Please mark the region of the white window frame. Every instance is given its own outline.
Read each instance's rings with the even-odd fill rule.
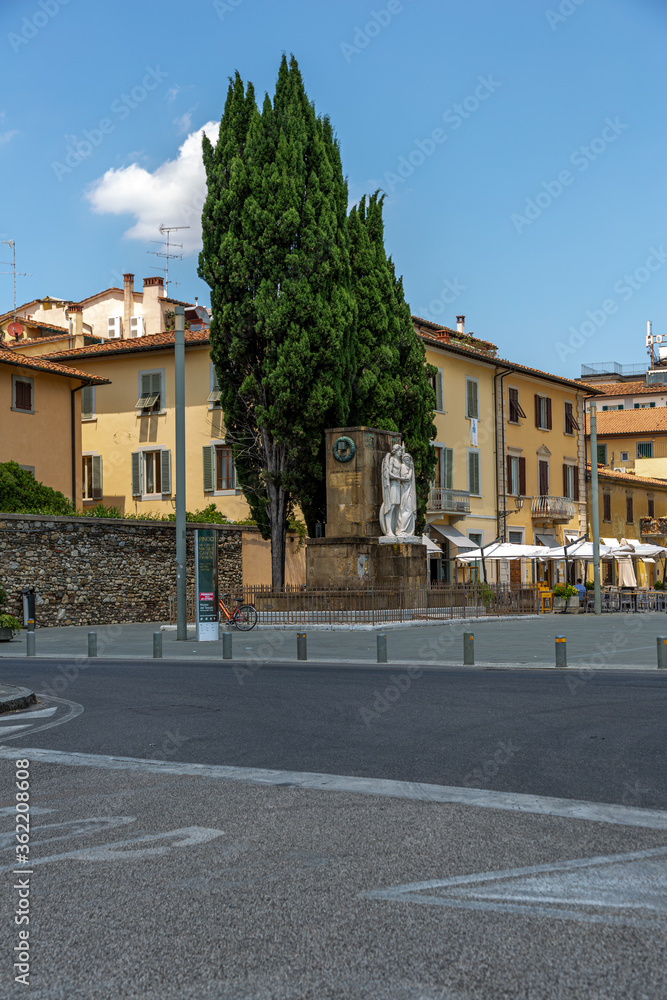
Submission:
[[[508,534],[508,542],[510,533],[515,533],[520,535],[520,541],[511,544],[524,544],[525,540],[525,527],[521,526],[508,526],[507,530]]]
[[[482,497],[481,468],[481,457],[479,447],[469,447],[465,450],[467,451],[466,460],[467,482],[467,490],[471,497]],[[477,455],[478,463],[479,493],[475,493],[471,490],[470,463],[470,457],[472,454]]]
[[[219,385],[215,369],[215,365],[211,362],[209,365],[209,393],[207,402],[209,410],[221,410],[221,404],[219,395],[217,401],[211,398],[215,392],[220,393]]]
[[[565,465],[568,471],[567,478],[568,476],[568,486],[567,499],[574,500],[575,480],[578,473],[578,467],[576,464],[565,462]]]
[[[96,403],[96,386],[84,386],[81,390],[81,418],[82,422],[91,422],[97,420]],[[83,392],[88,389],[92,395],[91,416],[83,416]]]
[[[142,493],[131,498],[136,501],[153,501],[162,499],[173,495],[173,487],[169,492],[151,493],[146,493],[144,490],[146,480],[145,469],[145,456],[149,453],[160,453],[172,450],[168,447],[154,444],[139,446],[137,449],[142,464],[141,471],[141,479]]]
[[[137,392],[137,401],[142,398],[142,376],[149,375],[159,374],[161,378],[160,401],[160,410],[155,410],[145,411],[135,406],[137,416],[154,416],[166,414],[166,406],[165,391],[166,385],[165,368],[151,368],[138,371]]]
[[[509,453],[508,457],[511,462],[511,476],[510,481],[507,485],[507,493],[511,496],[520,496],[520,456]]]
[[[479,379],[471,376],[465,376],[465,405],[466,419],[474,419],[479,420],[480,405],[479,404]],[[470,383],[474,384],[476,388],[476,393],[477,413],[472,415],[469,411],[468,402],[468,384]]]
[[[100,503],[103,498],[103,478],[102,459],[98,452],[94,451],[82,452],[82,460],[88,458],[93,459],[100,458],[100,496],[98,497],[81,495],[83,504]],[[91,481],[90,486],[92,494],[93,470],[93,462],[91,462]],[[85,478],[83,470],[83,461],[82,463],[82,487],[85,487]]]
[[[625,462],[629,461],[629,452],[625,451],[621,451],[620,454],[620,460],[621,462]]]
[[[540,414],[540,423],[537,429],[542,430],[548,430],[548,406],[547,402],[548,396],[538,393]]]
[[[12,375],[12,395],[11,400],[12,404],[11,408],[13,412],[28,414],[35,414],[35,393],[34,378],[22,375]],[[16,406],[16,382],[30,383],[31,387],[31,409]]]
[[[206,496],[231,496],[240,494],[242,490],[236,485],[234,488],[225,490],[215,490],[206,492]],[[218,446],[232,447],[225,439],[210,440],[210,446],[214,449]],[[214,451],[213,478],[214,485],[217,478],[217,457]],[[232,458],[234,471],[234,482],[238,483],[238,477],[234,460]]]

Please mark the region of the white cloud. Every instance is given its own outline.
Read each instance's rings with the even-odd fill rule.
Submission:
[[[180,85],[175,85],[167,90],[165,97],[166,100],[171,103],[178,95],[182,89]]]
[[[159,237],[159,227],[162,222],[168,226],[190,226],[191,230],[184,230],[178,234],[178,242],[183,243],[184,254],[191,253],[201,248],[201,213],[206,191],[206,181],[201,149],[201,134],[203,130],[214,143],[217,139],[219,122],[207,122],[203,128],[189,134],[181,146],[175,159],[167,160],[151,172],[135,163],[117,169],[111,168],[85,194],[94,211],[101,214],[134,215],[137,222],[123,234],[128,238],[146,242]]]
[[[10,142],[15,136],[19,134],[19,130],[13,129],[8,131],[0,133],[0,145]]]
[[[199,105],[197,104],[184,113],[172,121],[177,126],[178,134],[189,134],[192,128],[192,119],[193,113]]]

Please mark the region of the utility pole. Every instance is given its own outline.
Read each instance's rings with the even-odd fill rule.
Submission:
[[[183,306],[175,306],[175,349],[174,353],[175,365],[175,460],[176,482],[176,538],[177,586],[177,640],[187,640],[187,594],[186,571],[186,526],[185,453],[185,378],[184,345],[185,311]]]
[[[591,515],[593,551],[594,581],[594,614],[601,615],[601,595],[599,538],[598,469],[596,414],[596,405],[593,401],[590,405],[590,439],[591,461],[591,504],[592,508]]]

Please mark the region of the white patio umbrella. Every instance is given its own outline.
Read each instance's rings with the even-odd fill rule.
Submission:
[[[534,558],[538,549],[543,548],[539,546],[525,545],[512,543],[497,542],[491,545],[482,552],[479,548],[470,551],[456,557],[461,562],[468,563],[480,560],[510,560],[526,558]]]
[[[637,588],[637,581],[632,559],[635,550],[629,545],[625,539],[621,539],[621,545],[612,554],[617,561],[618,571],[618,587]]]
[[[582,541],[567,548],[567,556],[564,547],[550,548],[546,548],[540,554],[540,558],[544,560],[553,560],[564,561],[566,557],[568,560],[576,560],[593,561],[594,557],[593,542]],[[609,554],[612,550],[609,546],[600,544],[599,549],[601,558]]]

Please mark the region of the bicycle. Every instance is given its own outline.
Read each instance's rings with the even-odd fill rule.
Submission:
[[[247,604],[239,605],[238,600],[236,602],[236,606],[231,612],[224,601],[224,597],[229,597],[229,594],[225,594],[218,600],[219,614],[219,621],[223,621],[223,614],[229,623],[234,625],[239,630],[244,631],[248,631],[256,626],[258,619],[258,614],[256,608],[251,604]]]

